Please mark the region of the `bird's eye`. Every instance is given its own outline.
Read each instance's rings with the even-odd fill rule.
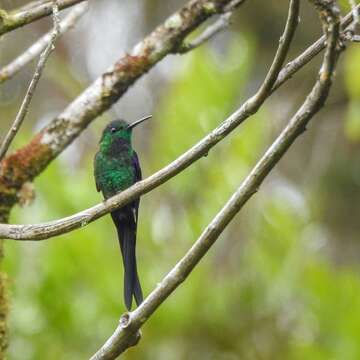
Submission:
[[[110,131],[112,132],[110,133],[114,133],[118,130],[114,127],[112,127]]]

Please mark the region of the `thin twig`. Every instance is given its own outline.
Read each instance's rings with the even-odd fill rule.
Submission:
[[[233,13],[230,11],[221,15],[214,23],[209,26],[196,38],[191,41],[187,42],[185,41],[179,45],[179,47],[175,49],[174,53],[183,54],[192,50],[200,46],[206,42],[224,29],[228,27],[230,23],[230,19]]]
[[[358,12],[356,9],[357,5],[355,2],[355,0],[349,0],[350,5],[352,10],[353,18],[354,27],[355,27],[360,24],[360,20]]]
[[[180,172],[208,153],[211,148],[224,138],[247,118],[252,114],[256,112],[265,100],[265,92],[269,92],[284,61],[296,28],[299,10],[299,0],[291,0],[288,17],[283,35],[274,59],[264,83],[256,94],[247,101],[234,113],[219,126],[191,148],[171,163],[159,171],[142,181],[137,183],[126,190],[93,207],[71,216],[61,219],[42,224],[18,225],[0,224],[0,238],[9,238],[17,240],[40,240],[52,237],[86,225],[98,218],[121,206],[135,198],[152,190]]]
[[[20,55],[9,64],[0,69],[0,84],[5,81],[10,79],[38,56],[48,45],[52,38],[53,32],[54,31],[50,31],[39,39]],[[59,30],[59,36],[63,35],[67,31],[74,27],[77,22],[84,14],[88,8],[88,3],[84,3],[74,7],[74,8],[64,19],[60,21]]]
[[[34,3],[34,6],[30,7],[23,7],[19,9],[11,11],[9,13],[4,10],[0,9],[0,35],[4,35],[3,34],[18,28],[42,18],[48,16],[52,13],[52,0],[47,1]],[[81,2],[85,0],[58,0],[58,6],[59,10],[62,10]]]
[[[188,52],[200,46],[212,38],[217,34],[226,28],[230,25],[230,20],[236,8],[243,4],[247,0],[234,0],[227,5],[224,9],[224,11],[214,23],[210,25],[197,37],[191,41],[184,40],[178,47],[174,49],[174,53],[183,54]]]
[[[16,135],[25,118],[29,108],[29,106],[33,96],[47,60],[49,56],[54,49],[54,44],[58,36],[59,32],[59,26],[58,9],[57,0],[53,0],[53,29],[50,41],[44,51],[41,55],[34,74],[17,115],[9,131],[5,137],[0,147],[0,161],[2,160]]]
[[[224,13],[230,11],[232,11],[244,3],[247,0],[235,0],[231,1],[228,5],[226,5],[224,9]]]
[[[256,165],[248,176],[203,232],[191,248],[163,279],[138,308],[133,311],[122,316],[119,325],[113,334],[90,360],[109,360],[114,359],[129,347],[138,342],[140,336],[139,329],[176,288],[185,280],[215,242],[229,223],[258,189],[262,182],[302,132],[315,113],[319,111],[328,95],[339,51],[337,44],[339,37],[339,23],[338,12],[333,13],[328,10],[332,17],[327,19],[326,26],[328,30],[326,51],[318,79],[305,101],[286,127]]]

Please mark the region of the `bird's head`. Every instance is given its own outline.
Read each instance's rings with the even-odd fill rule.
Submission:
[[[111,121],[105,128],[102,135],[100,142],[101,144],[108,145],[119,139],[130,143],[131,141],[132,132],[133,128],[141,123],[146,120],[150,119],[152,116],[146,116],[130,124],[128,124],[125,120],[119,119]]]

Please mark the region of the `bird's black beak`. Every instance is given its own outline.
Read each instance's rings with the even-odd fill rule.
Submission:
[[[141,123],[151,118],[153,116],[151,115],[144,117],[128,125],[128,129],[131,129],[135,127]]]

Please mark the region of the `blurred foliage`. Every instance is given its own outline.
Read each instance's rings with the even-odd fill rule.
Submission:
[[[350,236],[353,244],[358,242],[358,204],[360,177],[360,159],[357,144],[360,138],[360,48],[350,47],[344,63],[344,83],[349,99],[344,130],[346,138],[326,169],[320,174],[318,182],[308,182],[304,185],[289,181],[280,167],[274,171],[256,196],[237,217],[185,283],[170,297],[143,328],[143,338],[138,346],[125,354],[124,359],[208,359],[233,360],[278,359],[351,360],[360,359],[360,281],[358,275],[358,264],[338,264],[331,252],[333,238],[342,245],[343,224],[352,231]],[[82,229],[55,239],[37,243],[23,243],[7,242],[4,268],[9,273],[11,297],[10,341],[9,360],[64,359],[84,359],[94,352],[113,331],[124,308],[122,297],[122,268],[119,250],[113,224],[108,216]],[[246,122],[230,137],[180,175],[142,198],[138,236],[138,264],[146,295],[186,251],[242,180],[273,138],[273,123],[269,122],[277,109],[266,105],[261,111]],[[152,123],[149,151],[140,154],[145,176],[165,165],[191,146],[228,116],[247,94],[247,84],[252,82],[257,70],[254,65],[261,54],[254,38],[233,33],[228,45],[215,50],[209,46],[202,47],[181,59],[181,67],[161,92]],[[25,223],[45,221],[65,216],[88,207],[102,199],[96,191],[92,173],[92,160],[97,147],[90,134],[91,148],[82,154],[80,163],[74,167],[57,160],[35,181],[37,198],[31,206],[14,209],[11,222]],[[62,66],[66,76],[61,79],[61,92],[76,94],[82,86],[69,80],[69,70]],[[50,72],[50,78],[58,83],[59,73]],[[347,150],[346,140],[350,141],[355,150]],[[140,128],[137,132],[137,144],[141,145]],[[21,144],[25,137],[23,132],[16,140]],[[290,151],[283,160],[293,159]]]

